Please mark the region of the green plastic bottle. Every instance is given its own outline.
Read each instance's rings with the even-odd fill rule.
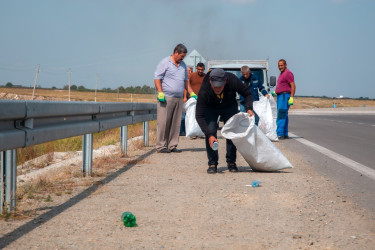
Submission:
[[[121,218],[123,222],[126,227],[135,227],[136,225],[136,218],[132,213],[127,211],[122,214]]]

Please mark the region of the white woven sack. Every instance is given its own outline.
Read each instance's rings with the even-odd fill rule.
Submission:
[[[259,101],[257,101],[253,102],[253,106],[254,110],[257,114],[259,117],[259,121],[258,126],[262,131],[270,140],[274,141],[278,141],[278,139],[276,131],[276,120],[274,119],[273,112],[271,105],[271,102],[273,101],[275,103],[272,97],[269,98],[271,99],[269,99],[263,96],[260,96]]]
[[[255,117],[246,113],[240,112],[230,118],[223,127],[221,131],[222,136],[228,139],[232,140],[237,149],[241,154],[249,165],[253,170],[270,172],[293,167],[287,159],[267,137],[262,132],[255,124]]]
[[[274,98],[272,97],[274,96],[270,96],[269,101],[271,107],[273,120],[273,124],[275,131],[275,132],[277,136],[277,131],[276,133],[277,127],[277,122],[276,124],[277,118],[277,104]]]
[[[192,138],[193,137],[204,137],[204,134],[201,129],[197,122],[195,117],[196,113],[196,104],[197,100],[194,98],[189,98],[189,100],[185,103],[184,104],[183,109],[184,109],[186,113],[185,120],[185,125],[186,137]]]

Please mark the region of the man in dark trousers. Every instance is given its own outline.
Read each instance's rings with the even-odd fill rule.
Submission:
[[[207,173],[212,174],[217,173],[218,157],[218,151],[212,149],[213,143],[217,141],[218,118],[220,115],[223,119],[224,123],[230,118],[238,112],[238,105],[236,99],[236,92],[243,96],[245,100],[244,105],[247,113],[253,116],[252,95],[250,89],[243,84],[233,73],[226,72],[222,69],[214,69],[205,76],[199,92],[196,107],[196,119],[201,129],[205,135],[207,156],[208,156],[208,166]],[[226,160],[228,168],[230,172],[237,172],[238,170],[236,163],[236,148],[231,140],[226,140]]]

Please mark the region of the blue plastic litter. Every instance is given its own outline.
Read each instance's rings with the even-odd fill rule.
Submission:
[[[259,187],[261,182],[262,181],[256,180],[254,181],[252,181],[252,187]]]

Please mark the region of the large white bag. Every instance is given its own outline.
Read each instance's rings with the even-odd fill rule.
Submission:
[[[276,119],[273,113],[273,111],[271,103],[273,100],[272,104],[276,104],[272,97],[269,99],[263,96],[260,96],[259,101],[257,101],[253,102],[253,106],[254,110],[257,114],[259,117],[259,122],[258,126],[262,131],[270,140],[274,141],[278,141],[278,139],[276,131]],[[277,109],[276,112],[277,114]]]
[[[270,96],[269,101],[271,107],[273,120],[273,125],[276,132],[277,128],[277,122],[276,124],[277,118],[277,104],[274,98],[272,97],[274,96]],[[276,134],[277,136],[277,133]]]
[[[291,163],[286,158],[277,148],[262,132],[255,124],[255,117],[246,113],[240,112],[233,116],[226,122],[221,131],[222,136],[231,140],[249,165],[253,170],[262,171],[275,171],[292,167]]]
[[[201,129],[197,122],[195,117],[196,115],[196,104],[197,100],[194,98],[189,98],[189,100],[185,103],[184,104],[183,109],[184,109],[186,113],[185,120],[185,125],[186,137],[204,137],[204,134]]]

